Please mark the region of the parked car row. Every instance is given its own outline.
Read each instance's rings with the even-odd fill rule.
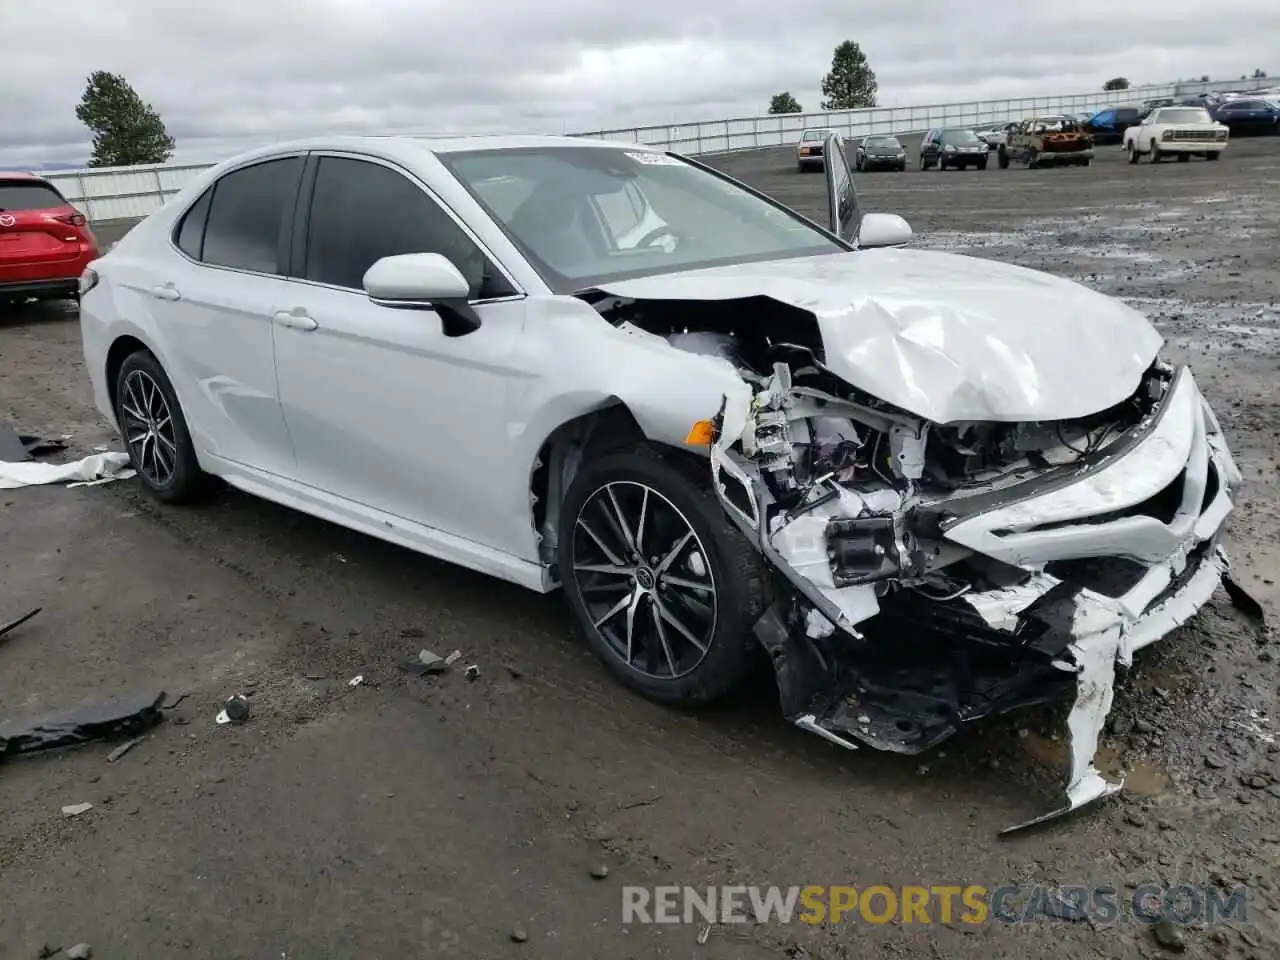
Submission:
[[[1264,96],[1266,90],[1255,95],[1203,94],[1180,98],[1160,98],[1135,105],[1110,107],[1088,114],[1044,114],[1016,121],[975,126],[932,127],[922,135],[918,161],[920,170],[975,167],[986,170],[990,152],[995,152],[1001,169],[1018,162],[1033,167],[1045,165],[1089,165],[1097,145],[1120,145],[1128,154],[1131,164],[1146,156],[1152,163],[1173,155],[1183,162],[1197,156],[1216,161],[1232,136],[1280,135],[1280,98]],[[874,135],[863,138],[854,151],[854,168],[859,171],[886,169],[904,171],[907,166],[906,150],[898,136]],[[826,128],[804,129],[796,148],[798,170],[823,169],[823,141],[832,131]]]

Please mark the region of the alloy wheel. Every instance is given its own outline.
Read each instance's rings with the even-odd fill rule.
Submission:
[[[153,377],[144,370],[132,370],[125,379],[120,402],[123,432],[136,468],[150,485],[157,488],[164,488],[173,480],[177,466],[178,448],[172,413],[164,393]]]
[[[592,627],[616,656],[631,670],[652,679],[673,680],[689,674],[705,660],[715,633],[718,609],[717,586],[705,547],[687,518],[672,502],[652,487],[633,481],[611,481],[600,486],[585,500],[575,521],[572,544],[573,574]]]

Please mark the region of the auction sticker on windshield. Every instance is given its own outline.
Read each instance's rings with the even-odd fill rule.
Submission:
[[[641,164],[682,166],[681,161],[666,154],[658,153],[639,153],[627,152],[626,156]]]

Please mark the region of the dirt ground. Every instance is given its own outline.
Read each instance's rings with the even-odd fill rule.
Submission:
[[[997,830],[1049,808],[1065,744],[1056,714],[1038,712],[982,723],[923,758],[847,753],[783,723],[767,682],[701,716],[671,712],[620,692],[574,634],[561,603],[230,492],[197,509],[160,509],[127,481],[96,487],[0,491],[0,622],[38,605],[44,612],[0,643],[0,718],[157,689],[185,698],[147,740],[113,764],[103,743],[0,765],[0,958],[36,958],[41,947],[90,942],[98,958],[540,957],[553,958],[1153,957],[1165,954],[1146,925],[1041,919],[1027,924],[884,923],[717,925],[701,945],[699,925],[623,926],[623,885],[768,884],[1114,886],[1122,896],[1141,884],[1248,887],[1248,917],[1185,929],[1186,957],[1265,958],[1280,951],[1275,865],[1280,861],[1280,747],[1274,742],[1278,649],[1220,593],[1203,614],[1143,658],[1119,691],[1105,750],[1110,768],[1129,772],[1127,792],[1035,832],[1000,841]],[[1247,479],[1231,531],[1236,577],[1270,611],[1280,610],[1277,246],[1280,242],[1280,141],[1233,142],[1222,161],[1130,166],[1110,147],[1088,169],[918,172],[859,175],[863,208],[907,216],[921,245],[1040,267],[1126,298],[1148,310],[1215,405]],[[0,322],[0,420],[45,435],[71,434],[77,455],[114,441],[92,407],[73,312],[33,308]],[[786,149],[722,157],[717,164],[816,217],[823,208],[823,177],[795,172]],[[480,677],[408,678],[395,664],[423,648],[459,651]],[[230,693],[249,694],[254,713],[243,727],[216,726],[213,716]],[[94,808],[72,819],[59,810],[84,801]]]

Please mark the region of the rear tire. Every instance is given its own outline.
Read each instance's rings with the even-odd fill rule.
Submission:
[[[1179,153],[1177,159],[1179,163],[1187,162],[1191,159],[1190,154],[1184,153]]]
[[[132,464],[145,490],[159,501],[174,504],[193,502],[208,494],[213,485],[213,478],[201,470],[185,419],[172,384],[158,360],[149,352],[140,350],[127,357],[121,365],[115,385],[113,403],[122,436]]]
[[[1137,164],[1139,160],[1139,155],[1136,146],[1136,141],[1132,141],[1127,145],[1128,161],[1131,164]]]
[[[751,628],[766,607],[765,573],[759,554],[726,515],[709,482],[696,475],[709,469],[648,442],[604,455],[584,465],[567,490],[560,510],[558,566],[568,603],[594,652],[620,683],[648,699],[664,704],[701,705],[725,696],[764,656]],[[629,546],[640,533],[638,558]]]
[[[1005,149],[1002,146],[997,149],[997,162],[1000,169],[1007,169],[1010,163],[1008,155]]]

